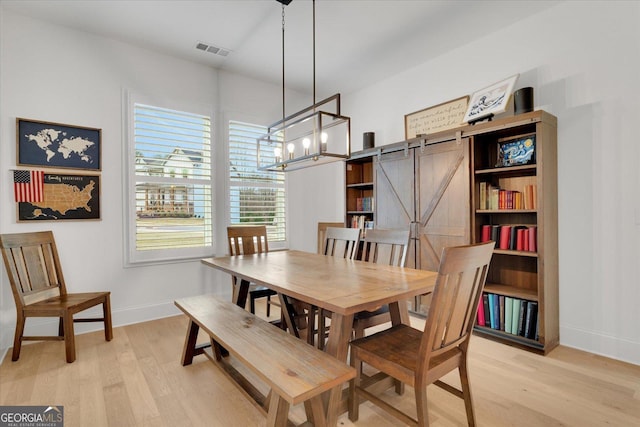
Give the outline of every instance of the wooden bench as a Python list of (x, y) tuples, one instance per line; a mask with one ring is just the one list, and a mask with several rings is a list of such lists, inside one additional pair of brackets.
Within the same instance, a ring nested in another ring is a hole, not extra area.
[[(230, 302), (221, 300), (211, 294), (175, 300), (175, 305), (189, 317), (189, 324), (183, 350), (182, 365), (189, 365), (197, 353), (196, 342), (200, 327), (210, 336), (213, 352), (209, 357), (234, 379), (267, 413), (267, 426), (287, 426), (289, 407), (304, 402), (307, 418), (316, 426), (326, 426), (326, 412), (321, 393), (341, 393), (342, 384), (355, 377), (355, 370), (345, 363), (319, 350)], [(222, 356), (222, 347), (269, 386), (270, 391), (267, 397), (261, 397), (256, 389), (243, 384), (245, 379)]]

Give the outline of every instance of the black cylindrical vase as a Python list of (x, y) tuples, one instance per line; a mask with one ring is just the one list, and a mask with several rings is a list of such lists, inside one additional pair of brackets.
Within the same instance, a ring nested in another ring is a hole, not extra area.
[(375, 145), (375, 133), (373, 132), (367, 132), (363, 133), (363, 149), (369, 149), (374, 147)]
[(514, 92), (514, 114), (516, 115), (533, 111), (534, 107), (533, 91), (533, 87), (524, 87)]

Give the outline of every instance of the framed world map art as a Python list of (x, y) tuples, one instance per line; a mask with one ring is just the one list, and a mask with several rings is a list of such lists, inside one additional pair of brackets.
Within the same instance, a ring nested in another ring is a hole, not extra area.
[(18, 221), (64, 220), (95, 220), (100, 219), (100, 175), (79, 174), (45, 173), (44, 177), (42, 201), (19, 202), (17, 215)]
[(58, 168), (66, 168), (101, 171), (101, 129), (75, 126), (71, 125), (31, 120), (17, 117), (16, 121), (17, 145), (17, 165)]

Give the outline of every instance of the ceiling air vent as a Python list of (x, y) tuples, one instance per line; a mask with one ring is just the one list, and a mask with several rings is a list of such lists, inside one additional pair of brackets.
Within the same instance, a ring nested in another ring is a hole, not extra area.
[(205, 43), (201, 42), (197, 42), (196, 46), (196, 49), (206, 52), (226, 57), (230, 52), (230, 50)]

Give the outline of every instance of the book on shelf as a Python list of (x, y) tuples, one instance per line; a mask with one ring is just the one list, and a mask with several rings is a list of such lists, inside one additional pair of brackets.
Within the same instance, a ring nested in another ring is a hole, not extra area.
[(510, 333), (512, 333), (512, 325), (513, 303), (513, 298), (509, 297), (505, 297), (505, 301), (504, 312), (505, 313), (504, 328), (505, 332)]
[(511, 332), (512, 334), (517, 335), (518, 326), (519, 322), (520, 314), (521, 300), (517, 298), (513, 298), (512, 309), (512, 319)]
[(534, 301), (527, 301), (527, 314), (525, 324), (525, 337), (531, 339), (535, 339), (536, 333), (538, 303)]
[(520, 303), (520, 308), (518, 324), (517, 335), (522, 336), (524, 337), (525, 333), (526, 311), (527, 313), (527, 301), (525, 300), (521, 300)]
[(499, 245), (499, 249), (509, 249), (511, 226), (507, 225), (502, 225), (500, 228)]
[(483, 305), (484, 315), (485, 321), (484, 326), (490, 327), (490, 316), (489, 301), (487, 293), (483, 293)]
[(503, 331), (505, 330), (505, 298), (502, 294), (498, 296), (499, 304), (499, 329)]
[(477, 321), (478, 325), (483, 326), (485, 326), (484, 308), (483, 303), (483, 298), (480, 298), (479, 303), (477, 309)]
[(482, 180), (479, 184), (479, 209), (483, 210), (487, 209), (487, 182), (483, 181)]
[(537, 252), (537, 226), (529, 226), (527, 232), (528, 230), (528, 250), (531, 252)]
[(489, 327), (495, 329), (495, 320), (496, 322), (495, 312), (494, 295), (492, 294), (488, 294), (489, 314), (490, 323), (489, 321)]

